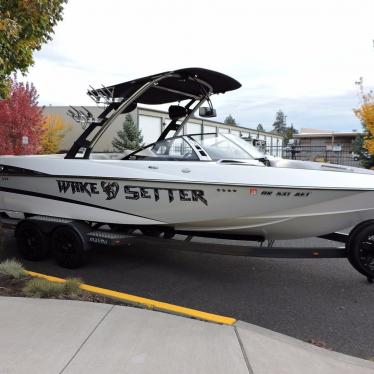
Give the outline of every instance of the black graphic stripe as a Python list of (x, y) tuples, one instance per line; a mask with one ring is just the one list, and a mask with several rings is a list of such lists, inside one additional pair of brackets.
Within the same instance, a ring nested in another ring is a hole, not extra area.
[(51, 175), (45, 173), (36, 171), (31, 169), (24, 168), (8, 165), (1, 165), (0, 163), (0, 171), (1, 175), (8, 176), (46, 176)]
[[(248, 188), (252, 187), (268, 189), (284, 189), (322, 191), (334, 191), (357, 192), (363, 192), (374, 191), (374, 188), (349, 188), (334, 186), (336, 187), (320, 187), (306, 186), (284, 185), (247, 184), (240, 183), (218, 182), (183, 180), (169, 180), (137, 178), (127, 178), (103, 176), (91, 176), (83, 175), (79, 176), (75, 175), (63, 175), (41, 174), (36, 174), (32, 177), (40, 177), (56, 179), (68, 179), (72, 180), (76, 179), (80, 181), (85, 180), (106, 180), (110, 181), (152, 183), (175, 184), (185, 184), (209, 186), (243, 187)], [(1, 176), (8, 177), (24, 177), (27, 175), (15, 174), (8, 174), (0, 173)], [(353, 177), (355, 173), (351, 173)]]
[(150, 220), (155, 221), (154, 219), (122, 211), (89, 203), (66, 198), (63, 197), (50, 195), (32, 191), (2, 187), (0, 187), (0, 191), (29, 196), (31, 196), (53, 200), (76, 204), (110, 211), (118, 213), (125, 214), (136, 217)]
[[(183, 180), (174, 180), (168, 179), (168, 180), (136, 178), (127, 178), (104, 176), (74, 175), (55, 175), (38, 171), (16, 167), (3, 165), (0, 166), (4, 167), (4, 171), (0, 169), (0, 176), (9, 177), (23, 177), (27, 176), (62, 179), (69, 179), (88, 180), (86, 179), (132, 182), (142, 182), (180, 184), (193, 184), (209, 186), (215, 186), (220, 185), (236, 187), (254, 187), (261, 188), (305, 190), (322, 191), (330, 191), (361, 192), (374, 191), (374, 188), (349, 188), (334, 186), (336, 187), (320, 187), (306, 186), (284, 185), (245, 184), (241, 183), (218, 182)], [(11, 168), (15, 171), (10, 173), (6, 171), (6, 168)], [(327, 172), (332, 170), (319, 170), (318, 171)], [(353, 178), (355, 173), (351, 173), (347, 171)], [(145, 219), (146, 217), (138, 216)], [(283, 168), (286, 169), (293, 169), (291, 168)]]

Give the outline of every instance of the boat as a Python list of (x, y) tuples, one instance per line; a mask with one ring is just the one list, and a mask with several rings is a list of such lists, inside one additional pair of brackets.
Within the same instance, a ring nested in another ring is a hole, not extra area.
[[(198, 111), (200, 118), (213, 117), (216, 113), (211, 101), (211, 96), (239, 89), (242, 84), (227, 75), (203, 68), (187, 68), (162, 73), (110, 86), (90, 90), (88, 94), (98, 103), (106, 103), (105, 109), (97, 119), (88, 112), (78, 111), (72, 113), (79, 121), (84, 120), (89, 124), (65, 156), (0, 156), (0, 211), (9, 216), (20, 213), (27, 217), (34, 215), (74, 220), (140, 230), (145, 234), (180, 233), (226, 237), (241, 236), (255, 240), (291, 239), (324, 235), (374, 219), (374, 173), (364, 169), (268, 157), (246, 141), (231, 134), (183, 134), (183, 128)], [(170, 122), (156, 142), (145, 146), (118, 159), (96, 159), (90, 158), (95, 145), (102, 135), (119, 115), (133, 110), (139, 104), (155, 105), (170, 104), (169, 111)]]

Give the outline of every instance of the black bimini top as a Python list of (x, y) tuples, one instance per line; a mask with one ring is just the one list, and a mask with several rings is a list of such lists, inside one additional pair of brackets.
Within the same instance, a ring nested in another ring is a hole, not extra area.
[[(97, 103), (103, 103), (107, 106), (98, 117), (94, 119), (91, 113), (84, 108), (87, 113), (76, 110), (74, 114), (80, 119), (83, 115), (87, 122), (90, 120), (90, 124), (74, 143), (66, 155), (66, 160), (75, 158), (81, 148), (85, 148), (84, 158), (89, 158), (91, 151), (104, 132), (121, 113), (128, 113), (135, 109), (138, 103), (155, 105), (190, 100), (183, 106), (172, 105), (169, 109), (169, 115), (172, 120), (159, 137), (164, 139), (170, 131), (180, 130), (188, 120), (206, 100), (213, 114), (213, 110), (209, 95), (223, 93), (240, 88), (241, 84), (234, 79), (221, 73), (201, 68), (185, 68), (166, 72), (102, 88), (89, 90), (87, 94)], [(95, 135), (89, 138), (95, 129), (97, 129)], [(183, 118), (182, 123), (177, 122)], [(170, 115), (173, 109), (173, 116)]]
[[(113, 99), (127, 99), (145, 84), (158, 78), (166, 77), (160, 80), (158, 84), (151, 87), (139, 97), (136, 99), (136, 103), (145, 104), (164, 104), (194, 98), (198, 99), (207, 94), (214, 94), (223, 93), (240, 88), (241, 84), (234, 79), (224, 74), (214, 71), (201, 68), (187, 68), (166, 72), (106, 87), (103, 89), (110, 91)], [(101, 89), (88, 91), (92, 95)]]

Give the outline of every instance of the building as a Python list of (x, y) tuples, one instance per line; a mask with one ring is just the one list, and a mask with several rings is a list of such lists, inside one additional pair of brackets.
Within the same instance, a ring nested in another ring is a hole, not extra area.
[(355, 131), (345, 132), (326, 131), (320, 129), (302, 128), (299, 133), (294, 135), (295, 142), (297, 153), (297, 159), (317, 161), (325, 161), (342, 164), (352, 164), (352, 159), (354, 159), (353, 148), (353, 141), (361, 134)]
[(302, 128), (299, 133), (294, 135), (294, 139), (298, 139), (297, 140), (298, 145), (303, 146), (307, 146), (326, 147), (327, 150), (334, 150), (338, 151), (343, 149), (348, 152), (352, 152), (352, 143), (360, 133), (352, 131), (348, 132), (343, 132), (327, 131), (318, 129)]
[[(185, 134), (198, 133), (229, 133), (256, 141), (265, 145), (271, 154), (276, 155), (281, 151), (283, 144), (283, 137), (269, 132), (259, 131), (245, 127), (226, 124), (216, 121), (193, 117), (189, 121), (183, 130)], [(130, 113), (138, 127), (142, 133), (144, 143), (148, 144), (156, 141), (165, 127), (169, 124), (170, 120), (167, 112), (141, 107), (137, 107), (134, 111)], [(54, 114), (62, 116), (65, 121), (69, 124), (69, 128), (66, 132), (65, 136), (60, 145), (61, 151), (65, 151), (69, 149), (77, 138), (84, 130), (84, 125), (83, 127), (72, 120), (67, 114), (69, 106), (48, 106), (44, 108), (44, 115)], [(117, 132), (122, 129), (122, 125), (125, 119), (125, 115), (120, 115), (107, 130), (102, 137), (95, 148), (95, 152), (113, 152), (112, 141), (116, 136)], [(94, 106), (86, 108), (91, 111), (95, 117), (102, 113), (102, 108)]]

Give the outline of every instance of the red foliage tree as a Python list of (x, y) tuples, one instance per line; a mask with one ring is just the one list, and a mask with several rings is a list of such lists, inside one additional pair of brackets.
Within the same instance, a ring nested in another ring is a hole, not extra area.
[[(0, 100), (0, 154), (18, 155), (23, 154), (36, 154), (41, 150), (40, 141), (43, 130), (42, 126), (44, 121), (42, 110), (38, 105), (38, 94), (33, 84), (17, 82), (16, 76), (13, 79), (11, 93), (8, 99)], [(28, 144), (23, 144), (23, 137), (28, 137)]]

